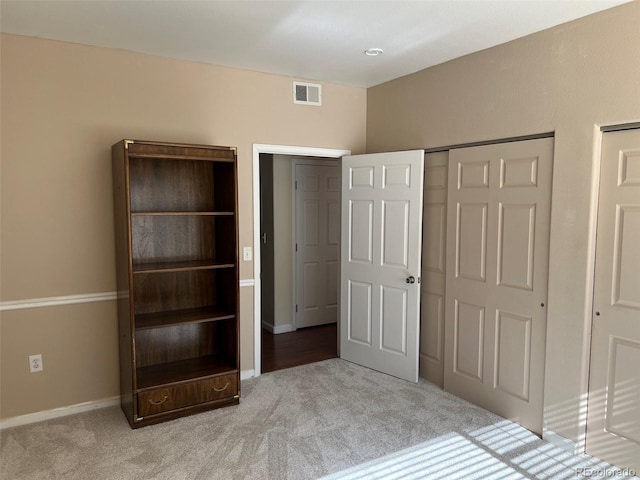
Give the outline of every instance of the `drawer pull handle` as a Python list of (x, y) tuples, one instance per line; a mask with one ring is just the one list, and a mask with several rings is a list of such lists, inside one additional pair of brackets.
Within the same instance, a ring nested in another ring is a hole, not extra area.
[(214, 391), (219, 392), (221, 392), (227, 389), (227, 388), (230, 384), (228, 381), (224, 386), (220, 388), (215, 387), (212, 387)]
[(151, 399), (147, 400), (150, 401), (148, 402), (154, 405), (160, 405), (164, 403), (168, 398), (168, 395), (164, 395), (164, 398), (161, 400), (155, 401)]

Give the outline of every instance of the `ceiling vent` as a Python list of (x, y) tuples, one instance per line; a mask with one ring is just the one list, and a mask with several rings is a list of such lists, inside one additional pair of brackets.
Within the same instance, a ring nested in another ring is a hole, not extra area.
[(321, 86), (320, 84), (316, 84), (300, 82), (293, 82), (293, 100), (294, 104), (299, 104), (319, 106), (322, 104), (322, 97)]

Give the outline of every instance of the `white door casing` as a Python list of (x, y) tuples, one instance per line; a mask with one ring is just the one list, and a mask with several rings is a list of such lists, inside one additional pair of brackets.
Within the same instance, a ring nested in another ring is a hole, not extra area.
[(348, 156), (343, 157), (342, 167), (341, 240), (341, 293), (340, 344), (341, 358), (413, 382), (418, 380), (418, 364), (421, 246), (424, 151), (414, 151)]
[(603, 133), (601, 161), (593, 309), (586, 452), (615, 465), (640, 471), (640, 129)]
[(524, 426), (538, 434), (542, 434), (543, 408), (543, 385), (545, 350), (547, 285), (553, 138), (538, 139), (450, 150), (449, 159), (446, 285), (445, 360), (444, 386), (446, 390)]
[(296, 291), (296, 308), (295, 327), (300, 328), (338, 322), (338, 271), (340, 236), (340, 172), (338, 165), (305, 165), (297, 164), (295, 168), (295, 189), (296, 241), (295, 245)]
[(260, 209), (260, 153), (272, 154), (332, 158), (340, 158), (351, 153), (349, 150), (294, 146), (261, 144), (253, 144), (252, 155), (252, 182), (253, 204), (253, 243), (254, 249), (253, 280), (241, 280), (241, 286), (253, 286), (253, 370), (246, 370), (242, 372), (243, 378), (247, 378), (251, 376), (259, 376), (261, 372), (261, 332), (262, 328), (261, 313), (261, 258), (260, 217), (257, 213)]
[(445, 288), (446, 256), (447, 187), (448, 151), (425, 154), (424, 192), (422, 256), (420, 332), (420, 376), (437, 385), (443, 387), (444, 363)]

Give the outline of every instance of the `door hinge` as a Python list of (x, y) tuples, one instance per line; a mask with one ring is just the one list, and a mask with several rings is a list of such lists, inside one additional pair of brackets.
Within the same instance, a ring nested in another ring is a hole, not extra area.
[(298, 183), (296, 179), (295, 184), (295, 188), (297, 191), (298, 187)]
[(298, 245), (296, 242), (295, 249), (296, 253), (298, 250)]
[(295, 310), (297, 314), (298, 311), (298, 306), (296, 303)]

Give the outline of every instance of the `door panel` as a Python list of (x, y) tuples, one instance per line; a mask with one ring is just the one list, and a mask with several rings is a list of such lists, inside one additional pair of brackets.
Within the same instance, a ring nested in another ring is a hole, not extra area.
[(407, 307), (407, 290), (396, 288), (389, 286), (381, 286), (382, 310), (382, 332), (380, 349), (403, 355), (407, 353), (406, 349)]
[(447, 193), (448, 151), (425, 154), (423, 233), (423, 254), (421, 292), (422, 292), (420, 329), (421, 333), (420, 348), (420, 376), (442, 387), (444, 371), (444, 317), (446, 249)]
[(347, 326), (347, 337), (348, 341), (363, 344), (361, 345), (371, 346), (372, 317), (372, 284), (348, 280), (348, 289), (347, 303), (349, 307), (348, 311)]
[(498, 285), (529, 290), (533, 290), (534, 250), (535, 228), (535, 218), (536, 204), (507, 204), (499, 203), (497, 269), (498, 275)]
[(637, 252), (640, 244), (640, 206), (622, 205), (617, 205), (615, 235), (617, 241), (614, 247), (614, 275), (613, 280), (614, 304), (621, 307), (640, 309), (640, 290), (638, 286), (640, 282), (640, 257)]
[(409, 224), (409, 201), (382, 201), (382, 207), (383, 223), (382, 264), (384, 266), (391, 267), (408, 268)]
[[(634, 365), (640, 365), (640, 343), (612, 337), (610, 347), (611, 352), (610, 356), (607, 388), (609, 399), (606, 406), (606, 416), (605, 429), (612, 434), (640, 445), (640, 427), (638, 419), (640, 418), (640, 404), (637, 400), (640, 393), (636, 374), (635, 376), (629, 366)], [(637, 465), (630, 465), (637, 469)]]
[(305, 200), (303, 204), (304, 212), (304, 228), (303, 245), (306, 247), (319, 247), (319, 226), (320, 221), (319, 216), (319, 204), (318, 200)]
[(422, 217), (423, 151), (344, 156), (342, 166), (342, 247), (341, 270), (342, 299), (341, 308), (341, 358), (411, 381), (417, 381), (418, 370), (421, 240)]
[(478, 160), (472, 156), (465, 160), (460, 160), (457, 165), (457, 176), (458, 180), (457, 185), (458, 190), (471, 188), (488, 189), (489, 187), (489, 161), (483, 160)]
[(339, 168), (335, 165), (305, 165), (299, 164), (295, 166), (296, 190), (296, 267), (296, 310), (295, 327), (299, 328), (337, 322), (337, 287), (338, 279), (337, 265), (338, 259), (340, 223), (338, 206), (339, 202), (339, 191), (335, 188), (339, 181)]
[(440, 340), (443, 338), (443, 327), (444, 299), (442, 295), (423, 292), (421, 304), (424, 318), (429, 319), (421, 324), (421, 354), (436, 362), (442, 362), (442, 348)]
[[(328, 233), (327, 244), (329, 245), (338, 247), (340, 239), (340, 205), (338, 200), (329, 200), (327, 203), (327, 217)], [(336, 190), (327, 190), (331, 192)]]
[(486, 277), (487, 229), (487, 215), (488, 205), (484, 203), (477, 204), (473, 203), (457, 203), (457, 222), (455, 251), (456, 257), (456, 266), (455, 271), (457, 277), (473, 280), (485, 281)]
[(545, 307), (547, 293), (551, 174), (552, 169), (553, 139), (541, 139), (450, 150), (449, 172), (447, 237), (453, 240), (447, 253), (445, 319), (445, 389), (485, 408), (517, 422), (537, 433), (542, 433), (543, 383), (546, 325)]
[(424, 224), (423, 243), (424, 247), (423, 254), (423, 268), (429, 271), (439, 274), (444, 274), (445, 270), (445, 243), (446, 221), (446, 203), (434, 203), (425, 205), (424, 212)]
[(484, 351), (485, 307), (462, 302), (456, 300), (454, 308), (455, 321), (454, 328), (454, 350), (453, 369), (454, 373), (464, 376), (475, 381), (482, 382), (484, 373)]
[(529, 398), (529, 373), (531, 369), (531, 334), (532, 318), (498, 310), (496, 322), (496, 361), (494, 365), (494, 387), (527, 402)]
[(350, 252), (349, 259), (352, 262), (362, 262), (371, 264), (373, 261), (373, 201), (369, 200), (356, 200), (349, 202), (349, 215), (350, 227), (348, 231), (348, 251)]
[(640, 242), (640, 129), (605, 133), (603, 137), (600, 179), (594, 294), (589, 395), (587, 426), (587, 453), (624, 468), (640, 469), (640, 363), (640, 258), (638, 246)]

